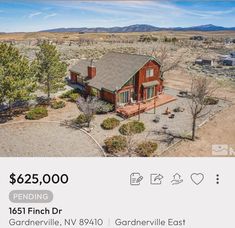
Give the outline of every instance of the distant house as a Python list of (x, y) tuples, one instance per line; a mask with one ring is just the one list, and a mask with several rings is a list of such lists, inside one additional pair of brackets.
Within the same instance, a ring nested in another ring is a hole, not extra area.
[(222, 65), (227, 66), (235, 66), (235, 52), (232, 52), (228, 55), (222, 55), (220, 56), (220, 60), (219, 60)]
[(230, 54), (231, 58), (235, 58), (235, 52), (231, 52)]
[(209, 59), (205, 59), (199, 58), (200, 59), (196, 59), (195, 64), (201, 65), (205, 65), (212, 66), (214, 65), (214, 60)]
[(223, 65), (226, 66), (235, 66), (235, 58), (228, 58), (223, 60)]
[(95, 62), (94, 61), (82, 60), (70, 69), (70, 76), (71, 82), (76, 83), (80, 89), (88, 94), (95, 94), (102, 99), (114, 104), (116, 108), (120, 105), (142, 101), (150, 100), (158, 96), (158, 94), (162, 92), (163, 88), (163, 81), (160, 77), (160, 62), (152, 56), (120, 53), (111, 52), (104, 55), (102, 58)]
[(190, 37), (190, 40), (202, 41), (207, 39), (207, 38), (199, 35), (198, 36), (194, 36)]

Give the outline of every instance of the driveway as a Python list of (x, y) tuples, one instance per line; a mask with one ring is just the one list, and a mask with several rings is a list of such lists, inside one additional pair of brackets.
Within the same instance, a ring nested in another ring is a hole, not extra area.
[(68, 157), (94, 157), (103, 156), (102, 152), (98, 146), (88, 135), (81, 131), (76, 129), (72, 129), (64, 126), (60, 126), (60, 123), (50, 122), (43, 123), (33, 122), (26, 122), (22, 123), (18, 122), (18, 123), (4, 125), (0, 125), (0, 157)]

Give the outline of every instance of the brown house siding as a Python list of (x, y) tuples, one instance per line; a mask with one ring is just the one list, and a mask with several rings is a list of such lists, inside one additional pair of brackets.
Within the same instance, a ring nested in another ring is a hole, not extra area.
[[(160, 81), (160, 65), (154, 61), (149, 61), (148, 63), (143, 66), (137, 74), (136, 77), (136, 87), (135, 89), (137, 94), (138, 100), (138, 101), (146, 99), (146, 92), (142, 86), (143, 83), (152, 81), (156, 81), (157, 80), (161, 85), (162, 81), (161, 79)], [(153, 69), (154, 73), (154, 76), (152, 77), (147, 77), (146, 74), (146, 70), (149, 68)], [(157, 93), (160, 92), (161, 87), (159, 86), (155, 86), (155, 96), (157, 96)]]
[(71, 71), (70, 74), (70, 79), (72, 83), (77, 83), (77, 74), (76, 73)]
[(102, 90), (101, 93), (101, 99), (102, 99), (113, 104), (116, 104), (116, 98), (115, 93), (110, 92), (106, 90)]

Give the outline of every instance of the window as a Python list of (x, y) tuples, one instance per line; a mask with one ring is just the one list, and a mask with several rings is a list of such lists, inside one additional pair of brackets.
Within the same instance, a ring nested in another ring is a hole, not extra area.
[(146, 95), (147, 97), (145, 98), (149, 99), (153, 98), (155, 94), (155, 88), (153, 85), (152, 87), (148, 87), (146, 90)]
[(119, 103), (128, 103), (129, 101), (129, 91), (126, 91), (119, 94)]
[(146, 77), (150, 77), (154, 76), (154, 70), (151, 68), (150, 68), (146, 70)]

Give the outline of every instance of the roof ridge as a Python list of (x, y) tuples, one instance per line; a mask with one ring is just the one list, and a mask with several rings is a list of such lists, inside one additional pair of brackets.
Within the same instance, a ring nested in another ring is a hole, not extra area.
[(104, 55), (112, 53), (117, 54), (122, 54), (131, 55), (142, 56), (152, 58), (154, 57), (150, 55), (138, 54), (134, 53), (130, 53), (124, 52), (125, 53), (121, 52), (115, 51), (111, 51), (107, 53)]

